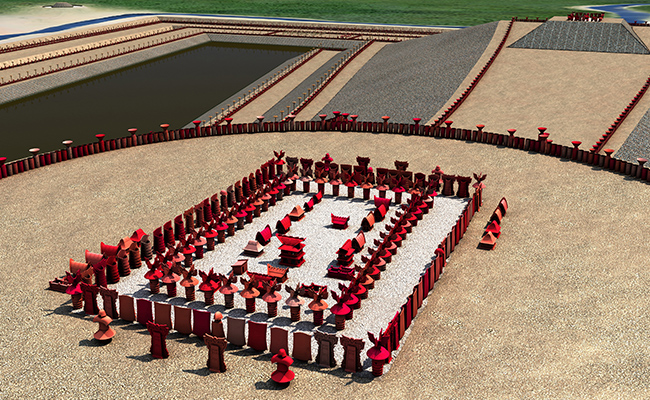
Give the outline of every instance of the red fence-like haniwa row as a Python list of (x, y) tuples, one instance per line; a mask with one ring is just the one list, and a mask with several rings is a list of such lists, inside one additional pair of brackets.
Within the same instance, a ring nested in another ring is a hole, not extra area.
[(439, 126), (449, 118), (462, 104), (483, 77), (501, 51), (505, 44), (512, 28), (515, 19), (513, 18), (509, 23), (509, 24), (503, 38), (495, 51), (486, 64), (472, 81), (467, 89), (462, 93), (460, 97), (455, 100), (450, 107), (445, 110), (442, 115), (435, 120), (434, 125)]
[[(318, 86), (307, 98), (292, 111), (290, 115), (296, 115), (315, 99), (318, 94), (328, 86), (331, 82), (341, 71), (344, 68), (352, 61), (362, 52), (367, 49), (370, 45), (374, 43), (374, 40), (372, 40), (367, 42), (359, 48), (349, 57), (342, 63), (338, 67), (334, 72), (327, 77), (325, 81)], [(285, 121), (290, 118), (289, 115), (285, 117)]]
[(443, 126), (424, 125), (417, 123), (409, 124), (344, 120), (339, 116), (339, 120), (303, 121), (293, 121), (214, 125), (194, 128), (154, 132), (107, 140), (100, 139), (98, 142), (61, 149), (6, 163), (6, 159), (0, 157), (0, 177), (3, 178), (46, 165), (103, 152), (140, 145), (176, 140), (223, 135), (301, 131), (346, 131), (426, 136), (477, 142), (535, 152), (600, 167), (648, 181), (649, 177), (648, 170), (644, 165), (648, 160), (639, 157), (636, 163), (612, 158), (610, 154), (604, 155), (578, 148), (582, 142), (575, 141), (571, 147), (554, 143), (542, 134), (537, 140), (515, 136), (515, 130), (509, 130), (509, 134), (487, 132), (480, 129), (474, 130), (453, 128), (450, 124)]
[(158, 20), (147, 20), (147, 21), (130, 24), (115, 26), (76, 33), (69, 33), (61, 37), (55, 36), (55, 37), (35, 39), (28, 41), (5, 45), (0, 47), (0, 54), (48, 45), (91, 37), (127, 30), (160, 23)]
[(650, 76), (646, 81), (642, 87), (637, 93), (629, 104), (625, 108), (623, 112), (617, 117), (615, 121), (602, 136), (592, 147), (594, 152), (599, 152), (604, 149), (604, 147), (607, 142), (613, 135), (617, 130), (629, 114), (639, 102), (650, 86)]
[(294, 65), (285, 72), (281, 74), (278, 78), (266, 85), (260, 90), (250, 96), (246, 97), (245, 101), (243, 101), (238, 104), (225, 114), (221, 115), (217, 121), (216, 119), (216, 124), (220, 124), (257, 98), (273, 87), (296, 70), (311, 60), (324, 50), (322, 49), (317, 49), (310, 55)]
[(426, 270), (421, 276), (418, 284), (414, 286), (413, 291), (407, 298), (405, 302), (388, 325), (380, 339), (383, 346), (391, 353), (399, 348), (399, 341), (403, 338), (406, 331), (409, 328), (419, 309), (441, 275), (446, 265), (446, 260), (467, 231), (469, 224), (475, 213), (479, 211), (481, 203), (480, 190), (477, 190), (466, 205), (464, 210), (451, 231), (435, 250), (432, 261)]
[(343, 33), (357, 33), (374, 35), (375, 34), (407, 35), (422, 34), (427, 35), (441, 33), (443, 30), (433, 30), (427, 27), (397, 28), (391, 28), (384, 26), (368, 26), (352, 25), (338, 26), (334, 24), (310, 23), (299, 22), (293, 23), (284, 22), (284, 23), (277, 22), (257, 21), (232, 20), (228, 21), (220, 20), (211, 20), (203, 19), (162, 16), (160, 18), (161, 22), (221, 26), (234, 28), (244, 30), (254, 28), (258, 28), (278, 30), (289, 30), (302, 29), (314, 31), (327, 31)]
[(160, 39), (160, 41), (153, 41), (145, 45), (138, 45), (128, 46), (128, 48), (119, 49), (112, 54), (106, 53), (106, 56), (95, 57), (94, 59), (90, 58), (86, 61), (71, 62), (70, 65), (58, 66), (54, 69), (46, 70), (29, 75), (14, 77), (7, 81), (0, 82), (0, 87), (22, 81), (28, 80), (34, 78), (51, 74), (84, 65), (86, 65), (120, 56), (170, 43), (180, 40), (185, 39), (203, 34), (203, 32), (190, 33), (184, 34), (179, 34), (175, 35), (168, 40), (164, 39)]
[(112, 46), (116, 46), (133, 41), (152, 37), (187, 28), (174, 27), (167, 30), (163, 30), (151, 31), (131, 36), (120, 37), (113, 42), (95, 43), (88, 45), (82, 45), (75, 48), (71, 48), (60, 51), (49, 52), (48, 54), (37, 56), (17, 64), (3, 65), (0, 70), (6, 70), (40, 62), (82, 53)]

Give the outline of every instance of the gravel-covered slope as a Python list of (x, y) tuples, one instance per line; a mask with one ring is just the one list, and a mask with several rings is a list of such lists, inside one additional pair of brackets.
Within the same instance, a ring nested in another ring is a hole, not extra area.
[(498, 22), (482, 25), (387, 45), (365, 65), (320, 112), (330, 114), (337, 110), (359, 115), (360, 120), (378, 120), (384, 115), (390, 115), (393, 122), (410, 122), (413, 117), (419, 117), (426, 121), (434, 116), (437, 111), (448, 101), (482, 54), (493, 36)]
[[(338, 61), (340, 56), (347, 53), (347, 51), (342, 51), (341, 53), (326, 62), (308, 77), (296, 85), (292, 91), (262, 114), (268, 117), (269, 119), (276, 115), (281, 118), (281, 112), (284, 112), (283, 116), (287, 116), (287, 106), (291, 106), (290, 110), (294, 110), (293, 102), (299, 104), (298, 99), (300, 97), (304, 97), (303, 93), (306, 93), (308, 89), (313, 89), (312, 85), (317, 84), (318, 79), (322, 79), (329, 69), (334, 70), (334, 64)], [(361, 42), (352, 41), (347, 42), (347, 49), (348, 49)]]
[(650, 108), (640, 120), (637, 126), (633, 130), (620, 148), (615, 154), (615, 157), (626, 161), (633, 162), (639, 157), (650, 159)]
[(639, 38), (627, 27), (621, 23), (600, 23), (576, 21), (547, 21), (514, 43), (509, 47), (516, 48), (599, 52), (616, 53), (650, 54), (647, 48)]

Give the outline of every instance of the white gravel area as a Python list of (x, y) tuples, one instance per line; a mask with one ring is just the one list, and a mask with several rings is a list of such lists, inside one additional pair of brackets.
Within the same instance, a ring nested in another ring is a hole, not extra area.
[[(288, 235), (305, 238), (305, 262), (300, 268), (290, 268), (287, 281), (280, 290), (283, 298), (278, 306), (278, 316), (269, 320), (267, 314), (267, 305), (259, 298), (256, 302), (256, 312), (250, 315), (245, 313), (245, 301), (239, 294), (235, 294), (235, 307), (227, 311), (223, 304), (223, 295), (215, 292), (215, 304), (206, 308), (203, 295), (197, 288), (196, 301), (188, 302), (184, 299), (185, 289), (177, 284), (177, 297), (167, 298), (166, 287), (161, 283), (161, 294), (152, 295), (149, 290), (149, 282), (143, 277), (147, 266), (133, 270), (130, 276), (121, 278), (119, 283), (111, 286), (121, 294), (197, 309), (205, 309), (213, 313), (218, 311), (227, 317), (243, 318), (269, 323), (266, 342), (270, 344), (270, 327), (279, 326), (289, 330), (289, 348), (292, 348), (293, 331), (312, 331), (316, 328), (320, 331), (366, 340), (366, 350), (370, 344), (367, 338), (367, 332), (378, 334), (381, 329), (385, 329), (396, 313), (405, 302), (431, 261), (435, 249), (456, 223), (468, 200), (454, 197), (436, 196), (434, 205), (407, 237), (369, 294), (368, 298), (362, 301), (361, 308), (354, 311), (354, 319), (346, 321), (345, 329), (337, 332), (334, 326), (334, 315), (327, 310), (325, 314), (325, 322), (321, 327), (314, 327), (312, 312), (307, 306), (309, 298), (301, 308), (301, 322), (291, 322), (289, 307), (283, 304), (288, 295), (284, 288), (285, 284), (294, 287), (300, 284), (312, 284), (325, 285), (339, 293), (338, 282), (346, 284), (350, 282), (327, 277), (327, 266), (336, 264), (336, 251), (349, 239), (353, 239), (361, 230), (361, 220), (374, 208), (373, 197), (379, 193), (373, 188), (369, 202), (362, 199), (363, 191), (357, 187), (354, 199), (347, 199), (347, 187), (340, 186), (340, 197), (331, 197), (331, 185), (326, 184), (324, 198), (301, 221), (293, 222)], [(205, 253), (204, 259), (194, 261), (196, 268), (207, 272), (212, 268), (218, 273), (228, 274), (233, 263), (240, 259), (248, 259), (249, 271), (267, 273), (267, 264), (279, 266), (279, 240), (275, 235), (258, 258), (243, 255), (242, 249), (261, 230), (269, 223), (275, 234), (275, 224), (297, 205), (302, 206), (315, 193), (317, 185), (312, 182), (310, 194), (302, 192), (302, 182), (298, 182), (297, 190), (290, 196), (286, 196), (268, 211), (221, 244), (217, 244), (214, 251)], [(366, 245), (362, 251), (354, 255), (354, 262), (362, 266), (361, 255), (368, 254), (368, 249), (379, 235), (399, 207), (393, 203), (383, 222), (378, 222), (371, 231), (365, 233)], [(340, 216), (350, 216), (349, 227), (344, 230), (334, 229), (331, 224), (331, 213)], [(341, 365), (343, 357), (343, 347), (338, 345), (334, 348), (337, 364)], [(363, 352), (362, 358), (366, 372), (370, 371), (371, 364)], [(317, 345), (315, 339), (312, 343), (312, 356), (316, 359)], [(335, 303), (330, 295), (326, 302), (332, 307)], [(403, 194), (403, 204), (409, 197), (408, 193)], [(227, 329), (227, 318), (223, 319)], [(243, 285), (236, 283), (241, 290)]]

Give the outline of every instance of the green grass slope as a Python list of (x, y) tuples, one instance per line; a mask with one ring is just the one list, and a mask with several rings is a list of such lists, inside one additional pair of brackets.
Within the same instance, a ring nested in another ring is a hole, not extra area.
[[(285, 17), (308, 18), (349, 22), (364, 22), (427, 25), (452, 25), (471, 26), (499, 20), (509, 19), (514, 16), (547, 18), (557, 15), (564, 15), (570, 12), (568, 7), (594, 4), (592, 0), (579, 0), (569, 3), (563, 0), (547, 0), (542, 2), (535, 0), (476, 0), (470, 1), (442, 0), (357, 0), (353, 2), (340, 0), (215, 0), (173, 1), (143, 0), (135, 2), (131, 0), (92, 0), (92, 3), (68, 1), (74, 4), (93, 6), (186, 13), (198, 13)], [(15, 12), (26, 6), (39, 6), (51, 4), (55, 2), (32, 2), (21, 0), (1, 0), (0, 5), (0, 13)], [(630, 2), (622, 0), (607, 2), (623, 4)]]

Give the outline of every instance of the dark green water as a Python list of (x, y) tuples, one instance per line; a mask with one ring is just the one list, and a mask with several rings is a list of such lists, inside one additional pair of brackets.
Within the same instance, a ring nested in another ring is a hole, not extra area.
[(126, 136), (128, 128), (137, 127), (139, 133), (160, 130), (159, 125), (167, 122), (172, 129), (181, 128), (195, 118), (226, 99), (287, 60), (306, 52), (308, 48), (220, 43), (209, 43), (75, 84), (44, 93), (0, 107), (0, 156), (11, 160), (29, 156), (28, 148), (37, 147), (43, 152), (63, 148), (62, 140), (71, 139), (76, 144), (94, 142), (96, 133), (105, 133), (107, 138)]

